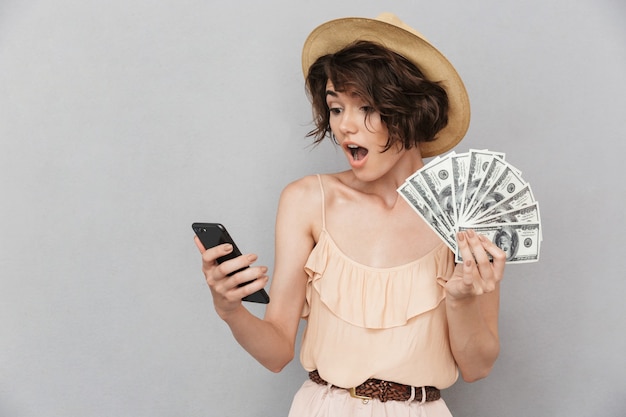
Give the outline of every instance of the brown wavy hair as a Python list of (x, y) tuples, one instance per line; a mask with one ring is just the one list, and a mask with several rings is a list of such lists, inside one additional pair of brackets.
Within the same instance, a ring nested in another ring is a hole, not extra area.
[(326, 99), (327, 80), (331, 81), (336, 91), (355, 93), (374, 111), (379, 113), (389, 132), (389, 137), (383, 152), (400, 142), (406, 150), (418, 145), (422, 142), (435, 141), (437, 133), (448, 124), (448, 98), (445, 90), (436, 82), (427, 79), (416, 66), (405, 58), (376, 43), (367, 41), (358, 41), (333, 54), (325, 55), (317, 59), (310, 68), (306, 80), (307, 94), (312, 104), (315, 128), (308, 133), (307, 137), (313, 137), (315, 145), (328, 136), (332, 137), (329, 120), (330, 114)]

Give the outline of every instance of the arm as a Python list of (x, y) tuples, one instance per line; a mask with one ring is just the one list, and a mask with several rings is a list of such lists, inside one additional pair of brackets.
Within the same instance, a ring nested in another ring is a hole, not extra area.
[[(497, 246), (485, 238), (470, 231), (458, 234), (458, 242), (464, 262), (456, 266), (453, 276), (446, 285), (446, 308), (452, 352), (465, 381), (471, 382), (485, 377), (490, 373), (499, 353), (498, 321), (500, 282), (503, 277), (506, 256)], [(492, 255), (493, 262), (490, 261), (485, 251)]]
[[(267, 268), (263, 266), (253, 266), (228, 278), (226, 274), (256, 262), (256, 255), (245, 255), (218, 265), (214, 260), (231, 249), (226, 244), (205, 251), (196, 238), (196, 243), (203, 255), (203, 271), (212, 294), (215, 308), (218, 314), (228, 325), (238, 343), (265, 367), (274, 372), (278, 372), (294, 358), (295, 340), (304, 302), (307, 278), (304, 269), (304, 265), (314, 243), (311, 220), (313, 215), (310, 193), (307, 186), (311, 181), (301, 180), (286, 187), (281, 196), (276, 223), (275, 266), (270, 292), (271, 301), (268, 305), (264, 319), (260, 319), (249, 312), (241, 302), (241, 298), (258, 290), (268, 282)], [(259, 277), (251, 284), (238, 288), (237, 284)]]

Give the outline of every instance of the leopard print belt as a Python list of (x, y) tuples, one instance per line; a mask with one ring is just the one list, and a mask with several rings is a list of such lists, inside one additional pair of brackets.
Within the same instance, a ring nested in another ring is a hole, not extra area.
[[(372, 399), (377, 399), (382, 402), (391, 401), (407, 401), (411, 399), (412, 391), (412, 386), (371, 378), (356, 387), (347, 389), (352, 397), (360, 399), (365, 403)], [(421, 402), (423, 394), (425, 394), (425, 402), (440, 400), (441, 396), (440, 390), (435, 387), (429, 386), (423, 387), (414, 387), (414, 401)], [(321, 378), (317, 370), (309, 372), (309, 378), (314, 382), (321, 385), (328, 385), (327, 381)], [(332, 388), (345, 389), (333, 386)]]

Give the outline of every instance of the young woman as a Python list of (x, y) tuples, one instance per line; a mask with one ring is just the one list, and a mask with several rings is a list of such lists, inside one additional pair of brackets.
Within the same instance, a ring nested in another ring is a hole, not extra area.
[[(451, 416), (438, 390), (452, 386), (460, 372), (467, 382), (483, 378), (489, 373), (499, 352), (498, 324), (499, 284), (504, 274), (505, 254), (496, 245), (469, 230), (456, 236), (464, 263), (454, 265), (454, 255), (396, 191), (406, 178), (424, 165), (422, 158), (444, 153), (461, 141), (469, 123), (469, 107), (464, 86), (451, 64), (422, 36), (388, 13), (375, 19), (345, 18), (325, 23), (312, 32), (304, 45), (303, 68), (315, 118), (315, 127), (311, 134), (317, 142), (329, 135), (344, 152), (350, 169), (338, 173), (305, 177), (287, 186), (281, 195), (276, 224), (275, 262), (269, 302), (264, 319), (255, 318), (241, 303), (241, 298), (260, 289), (268, 282), (267, 267), (253, 265), (257, 258), (252, 253), (218, 265), (216, 259), (232, 250), (228, 244), (205, 250), (196, 238), (203, 260), (203, 269), (218, 314), (229, 325), (236, 340), (263, 365), (276, 373), (292, 360), (299, 320), (308, 320), (299, 357), (310, 377), (295, 396), (289, 416)], [(227, 278), (228, 274), (245, 266), (250, 268)], [(241, 288), (236, 285), (257, 278), (254, 282)]]

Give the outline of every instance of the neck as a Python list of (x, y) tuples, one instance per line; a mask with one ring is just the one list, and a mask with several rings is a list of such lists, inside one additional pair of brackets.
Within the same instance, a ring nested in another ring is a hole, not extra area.
[[(376, 195), (381, 198), (385, 206), (392, 208), (396, 205), (399, 196), (397, 190), (404, 182), (408, 177), (424, 166), (424, 163), (418, 148), (403, 151), (403, 155), (397, 162), (392, 169), (383, 176), (371, 182), (362, 183), (360, 187), (362, 191), (369, 194)], [(392, 149), (387, 152), (393, 152)]]

